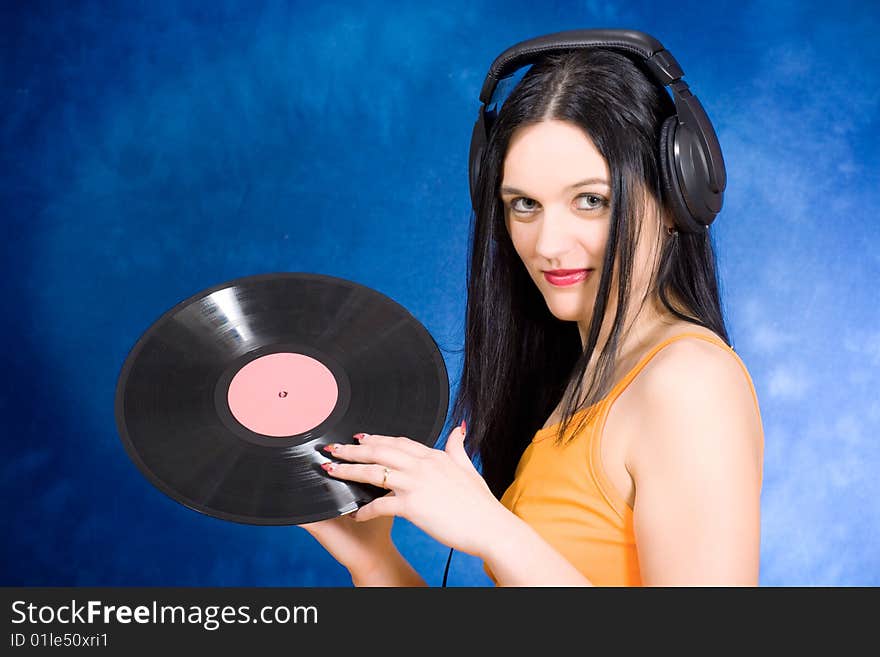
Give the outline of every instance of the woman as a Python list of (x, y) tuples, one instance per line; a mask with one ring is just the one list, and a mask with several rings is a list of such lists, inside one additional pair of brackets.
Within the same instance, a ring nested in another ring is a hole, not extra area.
[(452, 417), (470, 419), (467, 447), (482, 463), (482, 477), (465, 451), (465, 422), (450, 433), (444, 450), (432, 449), (403, 436), (357, 435), (358, 443), (330, 446), (329, 476), (383, 486), (392, 491), (349, 515), (303, 526), (350, 571), (355, 585), (426, 585), (390, 541), (393, 516), (403, 516), (444, 544), (479, 557), (496, 585), (758, 585), (763, 432), (757, 399), (748, 370), (729, 345), (720, 304), (709, 232), (677, 232), (670, 205), (661, 188), (657, 146), (663, 121), (676, 111), (668, 95), (634, 59), (610, 50), (594, 49), (551, 54), (534, 64), (501, 107), (480, 170), (469, 273), (465, 357)]

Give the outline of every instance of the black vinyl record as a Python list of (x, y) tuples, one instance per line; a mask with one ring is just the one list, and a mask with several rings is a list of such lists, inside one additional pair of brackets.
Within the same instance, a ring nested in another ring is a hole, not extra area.
[(185, 506), (217, 518), (256, 525), (303, 524), (349, 513), (388, 491), (366, 484), (336, 479), (325, 473), (319, 464), (334, 460), (320, 448), (332, 442), (354, 444), (354, 432), (404, 436), (433, 447), (445, 422), (449, 398), (447, 371), (441, 353), (427, 329), (403, 307), (379, 292), (344, 279), (312, 273), (274, 273), (236, 279), (198, 293), (165, 312), (137, 341), (122, 366), (116, 389), (115, 410), (117, 429), (128, 454), (150, 483)]

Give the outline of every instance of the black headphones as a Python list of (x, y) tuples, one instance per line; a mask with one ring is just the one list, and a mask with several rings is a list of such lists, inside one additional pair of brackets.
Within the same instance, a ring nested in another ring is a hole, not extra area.
[(676, 112), (663, 123), (660, 136), (659, 157), (662, 188), (675, 213), (676, 226), (680, 231), (693, 233), (706, 230), (721, 209), (726, 181), (726, 172), (720, 147), (714, 129), (697, 97), (691, 93), (687, 83), (680, 79), (684, 74), (674, 57), (656, 39), (641, 31), (612, 29), (586, 29), (559, 32), (523, 41), (508, 48), (494, 60), (484, 81), (480, 95), (481, 104), (473, 131), (469, 154), (470, 191), (472, 207), (476, 209), (477, 180), (482, 159), (497, 110), (487, 110), (498, 83), (527, 64), (531, 64), (545, 55), (583, 48), (605, 48), (639, 56), (658, 83), (671, 89)]

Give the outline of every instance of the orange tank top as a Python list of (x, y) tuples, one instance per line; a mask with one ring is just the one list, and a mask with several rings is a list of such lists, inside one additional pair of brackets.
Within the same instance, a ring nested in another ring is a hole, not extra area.
[[(598, 402), (599, 412), (577, 437), (562, 445), (555, 445), (554, 437), (559, 423), (538, 430), (520, 458), (513, 481), (502, 496), (501, 503), (528, 524), (597, 586), (641, 586), (641, 581), (633, 525), (633, 510), (614, 487), (603, 469), (600, 448), (602, 432), (609, 410), (616, 399), (659, 350), (677, 339), (695, 337), (719, 345), (734, 355), (746, 374), (759, 413), (757, 394), (747, 368), (732, 348), (716, 336), (687, 332), (670, 337), (655, 345), (612, 389), (607, 396)], [(496, 579), (485, 561), (482, 568), (496, 585)], [(588, 409), (582, 409), (575, 414), (575, 420)], [(574, 431), (577, 423), (573, 422), (568, 431)]]

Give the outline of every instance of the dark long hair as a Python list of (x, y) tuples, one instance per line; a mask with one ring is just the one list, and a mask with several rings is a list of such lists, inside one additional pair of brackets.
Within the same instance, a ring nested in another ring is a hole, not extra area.
[[(468, 421), (466, 449), (472, 456), (477, 454), (486, 483), (498, 499), (513, 480), (518, 461), (537, 430), (563, 398), (562, 419), (555, 439), (561, 442), (575, 412), (597, 405), (610, 389), (629, 298), (636, 242), (643, 219), (643, 194), (650, 194), (662, 212), (672, 212), (661, 193), (658, 165), (659, 132), (663, 120), (675, 112), (669, 93), (650, 79), (640, 63), (614, 51), (591, 49), (547, 56), (531, 66), (503, 104), (490, 133), (479, 176), (475, 211), (471, 218), (463, 367), (452, 413), (457, 424), (465, 416)], [(507, 228), (498, 188), (510, 139), (516, 129), (550, 119), (563, 120), (581, 128), (609, 164), (612, 191), (610, 230), (597, 297), (586, 343), (583, 347), (576, 322), (558, 320), (551, 312), (513, 247)], [(729, 344), (721, 309), (713, 247), (708, 229), (696, 234), (681, 233), (663, 243), (656, 278), (648, 294), (657, 294), (665, 307), (679, 318), (709, 328)], [(618, 303), (613, 325), (599, 355), (585, 396), (581, 387), (595, 348), (608, 304), (614, 264), (618, 267)], [(590, 420), (593, 412), (586, 413), (574, 435)]]

